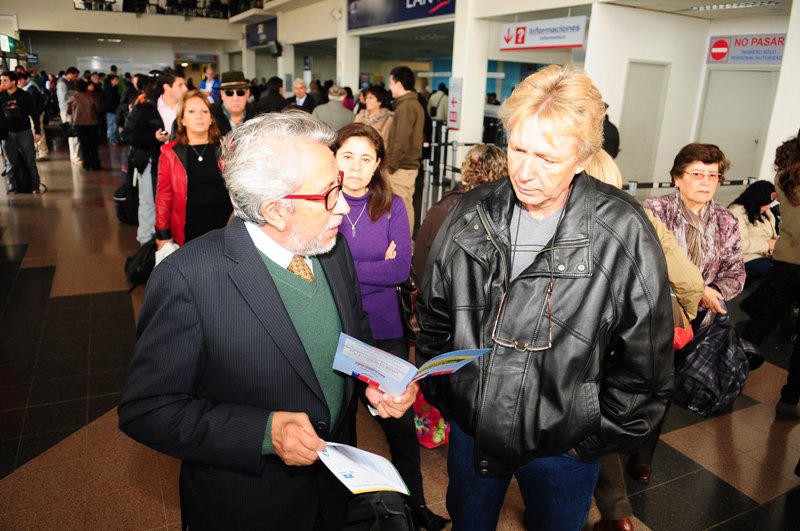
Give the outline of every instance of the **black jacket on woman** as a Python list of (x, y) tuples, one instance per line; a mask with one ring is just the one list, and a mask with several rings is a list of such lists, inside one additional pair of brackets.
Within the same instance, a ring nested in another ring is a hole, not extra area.
[[(665, 260), (653, 227), (632, 197), (583, 173), (575, 176), (562, 218), (550, 243), (518, 277), (509, 282), (512, 238), (509, 226), (517, 199), (508, 179), (478, 188), (465, 195), (442, 226), (431, 250), (418, 302), (421, 332), (417, 340), (417, 363), (423, 363), (438, 354), (457, 349), (492, 348), (490, 353), (453, 374), (420, 381), (426, 398), (475, 438), (475, 465), (480, 473), (511, 472), (536, 457), (561, 454), (573, 448), (583, 460), (632, 449), (646, 440), (661, 421), (673, 382), (673, 324)], [(516, 348), (502, 346), (493, 339), (516, 340)]]
[(144, 171), (149, 161), (151, 164), (151, 176), (153, 183), (153, 190), (156, 191), (158, 160), (162, 143), (156, 139), (155, 134), (159, 129), (164, 129), (164, 125), (154, 101), (145, 100), (132, 108), (126, 120), (121, 136), (122, 140), (131, 146), (129, 158), (129, 164), (137, 169), (140, 173)]

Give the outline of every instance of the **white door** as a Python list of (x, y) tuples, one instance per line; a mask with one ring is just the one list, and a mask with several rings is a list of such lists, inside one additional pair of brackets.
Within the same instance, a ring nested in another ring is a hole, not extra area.
[(620, 140), (620, 152), (616, 160), (624, 181), (652, 182), (655, 160), (663, 114), (668, 76), (668, 65), (630, 61), (628, 68), (621, 117), (619, 126)]
[(717, 144), (731, 162), (731, 167), (727, 174), (730, 179), (741, 179), (757, 176), (763, 153), (764, 140), (773, 102), (778, 72), (768, 71), (736, 70), (720, 70), (709, 70), (706, 92), (697, 138), (698, 142)]

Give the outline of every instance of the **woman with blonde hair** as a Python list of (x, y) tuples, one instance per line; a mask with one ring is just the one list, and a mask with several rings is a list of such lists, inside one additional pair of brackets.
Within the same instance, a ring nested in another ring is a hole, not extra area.
[(415, 280), (420, 280), (425, 270), (429, 251), (441, 225), (449, 213), (458, 203), (465, 193), (481, 185), (499, 180), (507, 177), (508, 173), (506, 152), (492, 144), (479, 144), (472, 147), (467, 154), (461, 168), (461, 182), (453, 189), (444, 194), (441, 200), (432, 206), (428, 211), (416, 235), (412, 265), (412, 272)]
[(226, 225), (232, 211), (232, 207), (217, 160), (217, 148), (219, 144), (220, 132), (213, 118), (206, 94), (197, 90), (184, 93), (176, 118), (177, 131), (175, 140), (162, 146), (158, 166), (158, 180), (156, 198), (156, 242), (158, 249), (167, 243), (173, 242), (180, 246), (192, 239), (212, 230)]

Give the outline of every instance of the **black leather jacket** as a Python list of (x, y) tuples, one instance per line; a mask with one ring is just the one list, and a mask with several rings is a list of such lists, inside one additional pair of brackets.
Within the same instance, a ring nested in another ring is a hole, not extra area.
[(645, 441), (661, 420), (673, 381), (673, 323), (664, 256), (652, 226), (632, 197), (583, 173), (575, 177), (565, 211), (554, 238), (529, 267), (510, 283), (510, 221), (516, 197), (508, 179), (467, 193), (443, 225), (432, 247), (417, 306), (421, 332), (417, 342), (417, 362), (421, 364), (441, 352), (470, 348), (492, 348), (492, 352), (454, 374), (421, 381), (426, 398), (475, 438), (475, 464), (479, 473), (510, 472), (535, 457), (560, 454), (574, 448), (582, 459), (593, 459), (607, 453), (630, 450)]

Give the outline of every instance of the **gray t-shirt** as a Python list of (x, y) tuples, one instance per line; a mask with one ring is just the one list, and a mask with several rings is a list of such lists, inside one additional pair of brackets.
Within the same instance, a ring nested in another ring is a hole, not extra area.
[(538, 254), (550, 241), (554, 235), (563, 209), (560, 209), (544, 219), (536, 219), (517, 203), (513, 212), (510, 226), (511, 240), (511, 280), (515, 279), (522, 271), (532, 264)]

